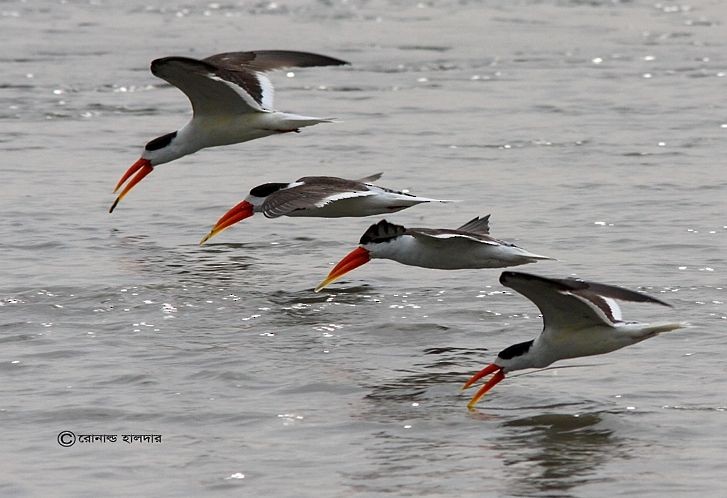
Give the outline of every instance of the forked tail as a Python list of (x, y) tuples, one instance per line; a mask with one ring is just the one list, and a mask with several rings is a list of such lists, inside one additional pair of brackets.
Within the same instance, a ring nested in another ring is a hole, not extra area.
[(557, 259), (555, 258), (550, 257), (542, 255), (534, 254), (535, 253), (525, 252), (527, 253), (523, 255), (528, 261), (526, 262), (531, 263), (533, 263), (539, 261), (551, 260), (552, 261), (557, 261)]
[(322, 118), (277, 112), (279, 119), (278, 122), (281, 128), (296, 130), (299, 128), (315, 125), (321, 123), (327, 123), (334, 122), (335, 118)]
[(643, 325), (635, 334), (640, 340), (642, 340), (653, 337), (661, 333), (688, 327), (689, 325), (683, 322), (674, 322), (668, 323)]
[(529, 257), (533, 258), (535, 260), (544, 260), (559, 261), (555, 258), (554, 258), (547, 256), (534, 254), (530, 254)]
[(650, 335), (656, 335), (663, 332), (667, 332), (675, 330), (682, 328), (685, 328), (689, 325), (683, 322), (682, 322), (665, 323), (661, 324), (650, 325), (645, 328), (644, 332)]

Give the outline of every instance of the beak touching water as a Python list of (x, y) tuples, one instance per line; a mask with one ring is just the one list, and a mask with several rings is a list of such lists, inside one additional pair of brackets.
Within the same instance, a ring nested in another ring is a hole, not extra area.
[(505, 375), (501, 367), (493, 363), (489, 365), (476, 374), (467, 381), (462, 388), (462, 390), (469, 388), (480, 379), (492, 373), (496, 374), (480, 389), (471, 399), (467, 405), (468, 409), (473, 409), (477, 402), (491, 389), (498, 383), (504, 379)]
[(218, 233), (238, 222), (253, 215), (254, 213), (254, 206), (250, 202), (243, 200), (231, 209), (220, 218), (210, 232), (200, 241), (200, 245), (202, 245)]
[(369, 251), (361, 247), (357, 247), (342, 259), (331, 271), (326, 278), (313, 291), (318, 292), (333, 282), (352, 270), (366, 263), (371, 259)]
[(127, 180), (131, 179), (124, 189), (118, 196), (112, 205), (109, 211), (111, 213), (113, 212), (119, 202), (127, 195), (130, 190), (146, 176), (154, 170), (149, 159), (140, 158), (128, 169), (117, 184), (114, 190), (115, 194)]

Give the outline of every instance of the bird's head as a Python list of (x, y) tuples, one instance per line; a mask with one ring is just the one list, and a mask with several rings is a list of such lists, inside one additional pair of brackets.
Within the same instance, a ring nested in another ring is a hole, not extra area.
[(494, 374), (487, 383), (478, 390), (476, 394), (472, 397), (467, 406), (472, 409), (483, 396), (497, 384), (505, 378), (505, 374), (510, 371), (534, 367), (528, 354), (533, 344), (533, 340), (524, 342), (512, 345), (506, 348), (499, 353), (495, 361), (470, 378), (465, 384), (462, 389), (466, 389), (472, 386), (473, 384), (487, 375)]
[(182, 141), (178, 139), (178, 132), (175, 131), (158, 137), (148, 142), (144, 147), (141, 158), (150, 161), (151, 165), (154, 166), (169, 162), (179, 158), (191, 152), (182, 147)]
[(176, 139), (178, 133), (176, 131), (156, 138), (146, 144), (141, 156), (135, 163), (131, 165), (118, 182), (114, 190), (115, 194), (127, 181), (129, 181), (116, 199), (111, 207), (109, 212), (113, 212), (118, 203), (130, 192), (132, 188), (142, 180), (146, 176), (153, 171), (154, 167), (181, 157), (190, 152), (181, 150), (180, 144)]
[(200, 246), (217, 234), (236, 223), (245, 219), (262, 210), (262, 206), (268, 196), (288, 186), (286, 183), (266, 183), (253, 188), (245, 199), (226, 212), (217, 222), (208, 234), (201, 240)]
[(259, 211), (262, 205), (269, 196), (283, 189), (287, 188), (290, 184), (286, 183), (266, 183), (257, 186), (250, 190), (249, 195), (244, 199), (256, 208), (255, 211)]
[(331, 283), (340, 278), (352, 270), (368, 262), (373, 258), (391, 258), (397, 250), (393, 242), (406, 232), (406, 228), (402, 226), (390, 223), (385, 220), (384, 220), (370, 226), (362, 236), (358, 247), (345, 256), (330, 272), (326, 278), (315, 288), (315, 292), (319, 292)]

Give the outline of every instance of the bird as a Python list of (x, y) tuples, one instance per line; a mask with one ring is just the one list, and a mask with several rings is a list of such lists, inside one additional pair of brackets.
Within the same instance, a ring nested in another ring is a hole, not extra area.
[(672, 307), (667, 303), (645, 294), (620, 287), (572, 278), (560, 279), (513, 271), (504, 271), (499, 280), (501, 284), (514, 290), (531, 300), (538, 308), (542, 314), (544, 326), (540, 335), (533, 340), (511, 345), (500, 352), (495, 361), (470, 378), (461, 389), (467, 389), (489, 374), (494, 374), (484, 386), (480, 388), (467, 405), (471, 409), (491, 389), (505, 378), (506, 373), (522, 369), (546, 367), (558, 360), (608, 353), (632, 345), (659, 334), (685, 327), (685, 323), (668, 323), (648, 324), (622, 320), (622, 314), (616, 300), (651, 303)]
[(396, 212), (421, 203), (436, 202), (444, 203), (453, 201), (422, 197), (371, 184), (381, 177), (382, 173), (375, 174), (355, 180), (324, 176), (316, 176), (304, 177), (290, 183), (267, 183), (254, 187), (245, 199), (229, 210), (221, 217), (213, 228), (201, 241), (200, 246), (223, 230), (257, 212), (262, 212), (267, 219), (284, 216), (323, 217), (327, 218), (350, 217), (361, 217)]
[(489, 236), (489, 224), (490, 214), (483, 217), (478, 216), (456, 229), (408, 228), (382, 220), (370, 226), (360, 239), (359, 246), (344, 257), (314, 290), (318, 292), (345, 274), (375, 258), (390, 259), (406, 265), (449, 270), (462, 269), (499, 268), (536, 262), (540, 260), (552, 260), (553, 258), (531, 253), (513, 244)]
[(141, 156), (125, 173), (117, 184), (114, 194), (129, 180), (108, 211), (112, 212), (125, 195), (157, 166), (193, 153), (201, 149), (244, 142), (279, 133), (299, 132), (300, 128), (326, 122), (332, 122), (332, 118), (320, 118), (273, 111), (273, 86), (265, 73), (272, 70), (293, 67), (336, 66), (350, 64), (345, 61), (328, 56), (305, 52), (278, 50), (261, 50), (255, 51), (219, 53), (200, 60), (188, 57), (172, 56), (152, 60), (151, 73), (183, 91), (191, 102), (193, 113), (191, 120), (179, 130), (157, 137), (146, 144)]

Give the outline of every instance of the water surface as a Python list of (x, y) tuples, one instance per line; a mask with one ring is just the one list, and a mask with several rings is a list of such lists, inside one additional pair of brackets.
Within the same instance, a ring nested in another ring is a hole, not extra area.
[[(3, 383), (0, 414), (6, 434), (0, 490), (4, 495), (110, 495), (381, 496), (649, 496), (722, 494), (725, 454), (725, 295), (727, 110), (724, 104), (727, 11), (720, 2), (662, 3), (644, 2), (306, 1), (143, 4), (131, 2), (4, 2), (0, 8), (0, 28), (4, 36), (0, 147), (2, 151), (0, 299)], [(413, 207), (388, 219), (410, 226), (455, 227), (477, 215), (492, 214), (492, 233), (559, 260), (521, 268), (550, 276), (574, 275), (646, 291), (675, 305), (673, 310), (649, 305), (625, 306), (627, 319), (689, 321), (693, 326), (608, 355), (562, 363), (592, 365), (512, 378), (499, 385), (470, 414), (459, 386), (506, 346), (535, 337), (542, 325), (535, 306), (498, 284), (498, 270), (443, 272), (374, 261), (317, 295), (311, 290), (377, 218), (328, 220), (252, 217), (200, 247), (197, 243), (221, 214), (259, 183), (323, 174), (356, 178), (381, 171), (383, 185), (463, 203)], [(185, 97), (148, 73), (149, 60), (164, 55), (206, 56), (217, 52), (269, 48), (310, 50), (350, 60), (353, 66), (273, 73), (278, 109), (341, 119), (334, 124), (187, 156), (154, 172), (109, 215), (113, 186), (148, 140), (183, 125), (189, 111)], [(80, 434), (162, 434), (162, 444), (93, 443), (61, 448), (55, 438), (64, 429)]]

